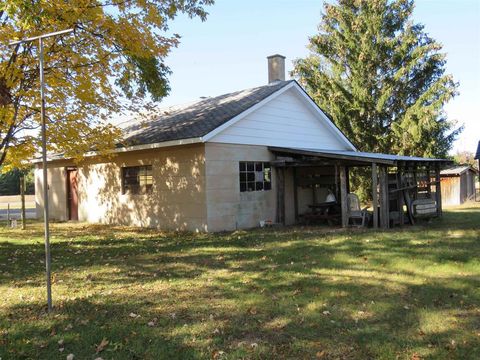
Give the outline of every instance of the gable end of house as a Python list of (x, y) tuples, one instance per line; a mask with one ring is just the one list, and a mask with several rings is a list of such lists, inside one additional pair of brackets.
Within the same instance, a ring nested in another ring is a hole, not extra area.
[(293, 81), (289, 85), (282, 88), (252, 107), (212, 131), (202, 138), (205, 142), (253, 145), (278, 146), (322, 150), (345, 150), (356, 151), (355, 147), (306, 93), (297, 82)]

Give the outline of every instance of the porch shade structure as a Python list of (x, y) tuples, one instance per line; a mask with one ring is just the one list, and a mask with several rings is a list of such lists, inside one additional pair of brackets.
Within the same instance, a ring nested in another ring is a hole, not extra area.
[[(297, 185), (299, 181), (297, 177), (298, 170), (302, 168), (333, 167), (335, 171), (335, 188), (338, 188), (339, 202), (341, 209), (341, 223), (344, 228), (348, 226), (347, 196), (349, 192), (349, 168), (356, 167), (370, 167), (372, 171), (372, 194), (373, 224), (374, 228), (380, 227), (385, 229), (394, 224), (403, 225), (405, 221), (404, 205), (406, 205), (407, 220), (411, 224), (415, 223), (415, 218), (423, 215), (442, 216), (442, 211), (440, 181), (440, 170), (444, 167), (451, 164), (450, 160), (353, 151), (334, 150), (322, 150), (298, 148), (269, 147), (270, 151), (275, 155), (275, 159), (272, 163), (280, 180), (277, 187), (277, 221), (285, 224), (285, 183), (286, 169), (293, 168), (293, 194), (295, 214), (295, 220), (299, 219)], [(415, 211), (417, 203), (419, 211)]]

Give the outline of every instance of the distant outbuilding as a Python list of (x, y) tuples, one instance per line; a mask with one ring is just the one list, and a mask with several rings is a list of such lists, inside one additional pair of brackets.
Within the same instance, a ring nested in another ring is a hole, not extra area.
[(461, 165), (442, 170), (440, 173), (441, 183), (442, 201), (444, 205), (459, 205), (474, 197), (475, 193), (475, 175), (478, 175), (478, 171), (474, 168), (468, 165)]

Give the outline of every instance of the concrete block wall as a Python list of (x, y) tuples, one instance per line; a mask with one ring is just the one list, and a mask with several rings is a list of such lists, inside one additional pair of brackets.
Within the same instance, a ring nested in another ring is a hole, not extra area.
[(205, 143), (205, 150), (206, 196), (208, 224), (208, 231), (218, 231), (257, 227), (260, 221), (269, 219), (275, 222), (276, 206), (275, 174), (272, 177), (272, 190), (262, 191), (240, 192), (239, 177), (239, 161), (271, 161), (275, 158), (266, 146), (240, 145), (216, 143)]
[[(94, 223), (120, 224), (136, 226), (144, 226), (175, 230), (206, 231), (207, 227), (205, 184), (205, 160), (203, 144), (190, 145), (124, 153), (110, 158), (88, 158), (78, 165), (78, 182), (79, 220)], [(49, 163), (49, 194), (51, 218), (58, 220), (68, 220), (65, 167), (75, 165), (70, 162), (61, 161)], [(134, 195), (121, 193), (121, 168), (125, 166), (139, 166), (142, 165), (152, 165), (153, 187), (151, 194)], [(38, 213), (43, 214), (43, 186), (40, 166), (36, 172), (36, 200)]]

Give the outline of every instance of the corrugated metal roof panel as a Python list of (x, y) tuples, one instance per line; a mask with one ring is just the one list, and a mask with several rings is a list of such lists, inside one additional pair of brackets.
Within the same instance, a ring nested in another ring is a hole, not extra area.
[(295, 154), (317, 156), (327, 158), (337, 158), (355, 161), (362, 161), (371, 163), (376, 162), (386, 164), (394, 165), (400, 162), (418, 162), (441, 163), (448, 163), (452, 161), (444, 159), (427, 158), (388, 154), (361, 152), (337, 150), (320, 150), (301, 148), (285, 148), (271, 147), (271, 151), (283, 152)]
[(476, 169), (473, 169), (471, 166), (467, 165), (463, 165), (461, 166), (457, 166), (445, 169), (441, 171), (441, 175), (459, 175), (469, 170), (469, 169), (475, 172), (476, 172)]

